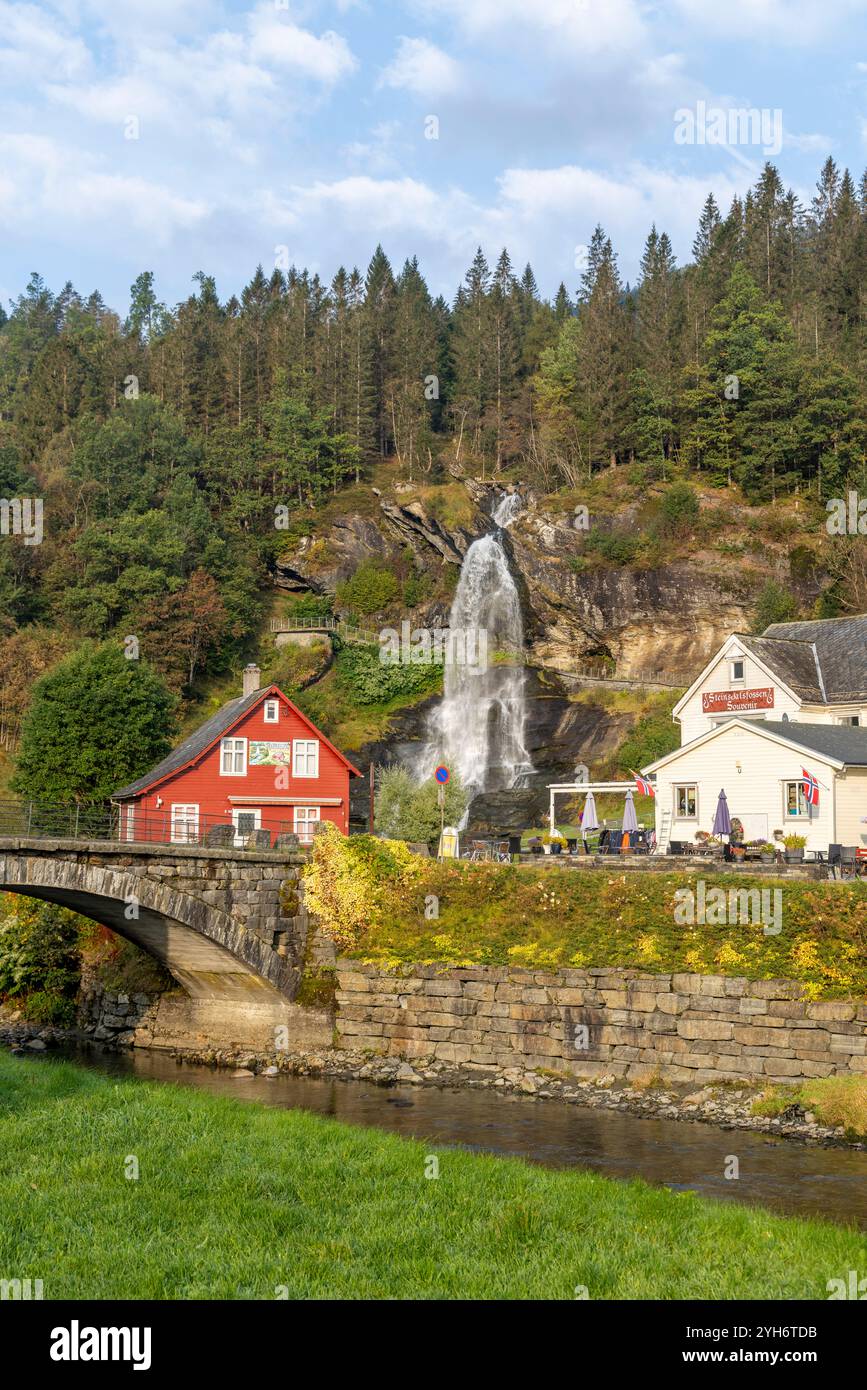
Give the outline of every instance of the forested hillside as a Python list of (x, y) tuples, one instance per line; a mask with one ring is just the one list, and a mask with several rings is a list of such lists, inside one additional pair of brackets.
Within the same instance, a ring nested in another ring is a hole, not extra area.
[(678, 267), (665, 231), (649, 230), (637, 287), (623, 284), (610, 238), (597, 227), (582, 271), (548, 303), (540, 297), (532, 267), (514, 267), (505, 249), (492, 266), (479, 249), (451, 303), (431, 295), (416, 259), (394, 268), (378, 247), (365, 273), (340, 267), (329, 284), (301, 269), (257, 270), (240, 294), (223, 301), (213, 278), (200, 270), (184, 303), (166, 307), (150, 271), (137, 276), (125, 321), (94, 291), (85, 297), (69, 284), (54, 293), (37, 274), (0, 318), (0, 496), (44, 498), (45, 541), (0, 540), (0, 741), (13, 747), (32, 679), (84, 639), (136, 637), (171, 689), (188, 697), (202, 676), (229, 668), (259, 624), (273, 562), (311, 523), (311, 511), (389, 458), (404, 478), (430, 486), (460, 476), (521, 478), (538, 493), (580, 492), (603, 469), (626, 467), (640, 484), (693, 476), (705, 486), (735, 486), (751, 502), (767, 504), (797, 491), (820, 502), (863, 480), (867, 423), (867, 174), (858, 187), (828, 159), (810, 207), (801, 207), (769, 164), (753, 190), (724, 213), (707, 197), (688, 266)]

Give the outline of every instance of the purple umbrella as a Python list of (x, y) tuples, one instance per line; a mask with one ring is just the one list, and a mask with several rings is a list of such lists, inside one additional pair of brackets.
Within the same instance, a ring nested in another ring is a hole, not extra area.
[(622, 833), (637, 831), (639, 827), (635, 810), (632, 790), (630, 788), (626, 793), (622, 826)]
[(725, 791), (721, 788), (712, 829), (714, 835), (723, 836), (731, 836), (731, 821)]

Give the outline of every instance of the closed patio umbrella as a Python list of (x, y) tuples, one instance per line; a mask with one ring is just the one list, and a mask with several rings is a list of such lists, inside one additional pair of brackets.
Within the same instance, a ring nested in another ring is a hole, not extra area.
[(599, 825), (594, 795), (591, 790), (587, 795), (581, 819), (581, 832), (585, 853), (589, 853), (587, 842), (588, 833), (597, 830)]
[(714, 835), (723, 836), (731, 836), (731, 820), (725, 790), (721, 789), (719, 796), (712, 829)]
[(637, 831), (639, 827), (635, 810), (632, 790), (630, 788), (626, 793), (622, 825), (622, 830), (624, 833)]

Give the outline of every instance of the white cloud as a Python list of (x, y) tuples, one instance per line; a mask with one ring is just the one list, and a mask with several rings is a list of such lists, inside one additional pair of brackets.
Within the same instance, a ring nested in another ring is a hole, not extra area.
[(104, 172), (96, 163), (71, 148), (42, 136), (12, 135), (0, 137), (0, 164), (11, 177), (0, 183), (0, 224), (19, 234), (42, 229), (47, 222), (66, 229), (87, 228), (94, 237), (103, 235), (107, 227), (117, 243), (119, 227), (126, 236), (143, 233), (157, 246), (168, 244), (177, 232), (188, 231), (204, 220), (209, 210), (201, 199), (185, 197), (164, 186), (144, 178)]
[(602, 223), (621, 255), (624, 276), (635, 280), (642, 246), (652, 224), (669, 232), (681, 262), (688, 260), (698, 218), (709, 191), (713, 191), (725, 212), (735, 193), (744, 193), (744, 184), (727, 174), (687, 177), (637, 163), (611, 175), (571, 165), (548, 168), (509, 168), (500, 176), (494, 196), (486, 201), (454, 186), (440, 192), (419, 179), (360, 176), (293, 186), (285, 202), (268, 191), (258, 200), (254, 215), (275, 234), (279, 227), (318, 247), (317, 269), (327, 272), (354, 257), (363, 264), (379, 239), (396, 260), (416, 252), (436, 291), (451, 295), (461, 280), (477, 245), (481, 244), (491, 262), (505, 244), (515, 265), (531, 262), (544, 289), (551, 293), (562, 278), (573, 291), (580, 277), (574, 261), (576, 246), (588, 243), (597, 221)]
[(493, 36), (504, 37), (513, 45), (521, 34), (531, 34), (558, 48), (568, 47), (571, 56), (590, 58), (606, 49), (618, 52), (644, 44), (647, 33), (638, 0), (421, 0), (422, 8), (434, 18), (446, 15), (452, 17), (463, 34), (472, 39), (485, 39)]
[(124, 48), (125, 36), (119, 36), (114, 72), (89, 81), (48, 80), (43, 90), (52, 101), (91, 121), (119, 127), (130, 116), (137, 117), (149, 137), (156, 126), (173, 131), (175, 155), (196, 135), (250, 163), (257, 145), (261, 156), (267, 154), (263, 134), (279, 117), (284, 120), (310, 103), (309, 85), (326, 92), (358, 65), (345, 39), (330, 31), (317, 37), (266, 3), (251, 11), (242, 30), (222, 29), (186, 42), (143, 24), (128, 50)]
[(280, 18), (272, 3), (266, 1), (254, 11), (249, 21), (250, 36), (249, 53), (252, 60), (266, 66), (295, 71), (316, 81), (329, 85), (354, 71), (358, 64), (347, 42), (341, 35), (329, 30), (318, 37), (287, 19)]
[(867, 0), (727, 0), (723, 5), (717, 0), (674, 0), (674, 4), (683, 19), (698, 32), (711, 33), (735, 42), (745, 42), (752, 38), (771, 38), (780, 43), (797, 46), (808, 45), (836, 33), (841, 26), (867, 12)]
[(399, 47), (392, 62), (384, 69), (380, 77), (380, 85), (409, 91), (422, 96), (436, 96), (456, 91), (461, 86), (462, 74), (460, 64), (436, 45), (424, 39), (400, 37)]
[(64, 80), (80, 77), (90, 68), (90, 56), (87, 47), (81, 39), (62, 31), (61, 27), (40, 9), (33, 5), (9, 3), (0, 0), (0, 77), (5, 81), (22, 80), (32, 82), (43, 72), (51, 71)]

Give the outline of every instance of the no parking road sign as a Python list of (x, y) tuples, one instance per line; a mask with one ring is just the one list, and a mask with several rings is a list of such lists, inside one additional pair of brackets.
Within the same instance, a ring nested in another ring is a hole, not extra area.
[(436, 781), (442, 785), (446, 784), (449, 780), (450, 776), (449, 768), (444, 765), (439, 765), (435, 770), (435, 774), (434, 774)]

